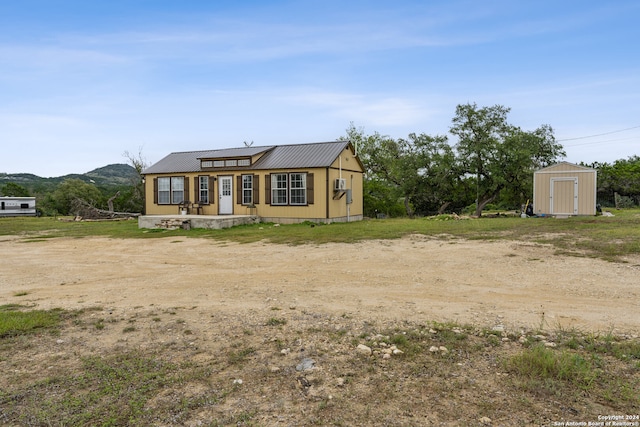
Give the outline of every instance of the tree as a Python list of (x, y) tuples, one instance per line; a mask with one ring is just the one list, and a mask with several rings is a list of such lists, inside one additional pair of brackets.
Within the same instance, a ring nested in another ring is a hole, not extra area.
[(513, 198), (530, 194), (530, 183), (534, 169), (547, 166), (565, 155), (561, 145), (556, 143), (551, 126), (544, 125), (532, 132), (527, 132), (509, 124), (506, 119), (510, 109), (499, 105), (479, 108), (474, 104), (457, 105), (456, 112), (450, 132), (458, 137), (456, 148), (463, 172), (475, 178), (476, 200), (475, 215), (479, 217), (487, 204), (495, 200), (503, 190)]
[(66, 179), (49, 195), (45, 199), (44, 203), (45, 207), (48, 211), (52, 211), (62, 215), (74, 214), (72, 207), (76, 199), (81, 200), (95, 206), (101, 201), (102, 195), (98, 188), (91, 184), (85, 182), (79, 179)]
[(640, 156), (632, 156), (627, 159), (616, 160), (613, 164), (603, 163), (594, 163), (589, 166), (598, 170), (598, 197), (608, 204), (614, 205), (620, 201), (615, 199), (617, 193), (619, 197), (626, 197), (633, 201), (634, 204), (640, 204)]
[(149, 166), (142, 154), (142, 147), (139, 146), (138, 153), (134, 155), (128, 151), (123, 152), (123, 156), (127, 158), (131, 166), (136, 170), (137, 174), (136, 178), (132, 178), (131, 187), (129, 208), (135, 212), (143, 212), (145, 204), (145, 193), (142, 172)]
[(9, 182), (1, 188), (0, 193), (5, 196), (18, 197), (29, 197), (30, 195), (29, 190), (21, 185)]
[[(347, 132), (351, 141), (358, 145), (358, 152), (361, 160), (365, 166), (365, 189), (375, 188), (379, 194), (387, 193), (389, 199), (396, 200), (401, 199), (404, 206), (406, 215), (411, 217), (416, 213), (414, 206), (418, 200), (431, 202), (431, 204), (443, 204), (449, 191), (448, 187), (453, 178), (450, 167), (454, 158), (453, 151), (448, 144), (445, 136), (432, 136), (424, 134), (410, 134), (407, 139), (393, 139), (376, 133), (367, 137), (362, 129), (356, 130), (352, 123)], [(386, 191), (382, 191), (385, 183)]]

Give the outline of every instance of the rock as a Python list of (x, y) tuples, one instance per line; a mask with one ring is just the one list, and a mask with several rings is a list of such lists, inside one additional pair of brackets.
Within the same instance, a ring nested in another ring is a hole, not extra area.
[(372, 349), (369, 347), (365, 345), (361, 344), (359, 344), (356, 349), (357, 352), (361, 354), (367, 355), (371, 355), (372, 353)]
[(557, 346), (557, 344), (553, 342), (544, 342), (544, 346), (546, 347), (550, 347), (553, 348)]
[(316, 362), (312, 359), (308, 358), (304, 358), (296, 367), (297, 372), (298, 371), (303, 371), (310, 370), (314, 368)]
[(486, 425), (490, 425), (492, 422), (492, 420), (488, 417), (485, 416), (485, 417), (480, 418), (478, 421), (482, 424)]
[(505, 330), (505, 329), (504, 325), (500, 324), (495, 326), (492, 328), (492, 331), (499, 332), (504, 332)]
[(280, 351), (280, 355), (281, 354), (285, 356), (289, 354), (290, 352), (290, 348), (285, 348), (287, 349), (283, 349)]
[(396, 348), (397, 349), (395, 349), (392, 351), (393, 355), (398, 355), (403, 354), (403, 351), (400, 350)]
[(343, 387), (345, 383), (345, 379), (341, 377), (338, 377), (336, 381), (336, 385), (339, 387)]
[(233, 382), (233, 384), (237, 384), (239, 385), (243, 384), (243, 380), (241, 379), (234, 379)]
[(433, 334), (437, 334), (437, 331), (433, 329), (429, 329), (429, 333)]
[(383, 354), (382, 358), (385, 359), (389, 359), (391, 358), (391, 354), (387, 353)]
[(280, 371), (280, 368), (276, 366), (271, 366), (269, 369), (271, 373), (276, 373)]
[(434, 353), (439, 351), (438, 347), (434, 346), (431, 346), (429, 349), (430, 352)]
[(440, 345), (439, 350), (444, 353), (448, 353), (449, 351), (445, 346), (441, 346)]

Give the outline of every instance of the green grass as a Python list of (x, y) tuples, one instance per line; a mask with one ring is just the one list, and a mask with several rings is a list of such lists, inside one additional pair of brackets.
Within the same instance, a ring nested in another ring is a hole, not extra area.
[(374, 239), (397, 239), (414, 233), (439, 239), (502, 240), (517, 240), (554, 245), (560, 254), (594, 257), (620, 262), (625, 255), (640, 255), (640, 209), (614, 210), (614, 217), (573, 217), (568, 219), (503, 217), (466, 220), (444, 220), (440, 217), (410, 219), (406, 218), (360, 221), (349, 223), (336, 223), (327, 225), (305, 223), (275, 227), (269, 223), (248, 225), (219, 230), (194, 229), (190, 230), (151, 230), (139, 229), (135, 220), (112, 222), (63, 222), (51, 217), (39, 218), (0, 218), (0, 235), (21, 235), (24, 242), (60, 237), (80, 238), (90, 236), (101, 236), (119, 238), (195, 237), (244, 243), (263, 241), (274, 243), (296, 245), (300, 244), (351, 243)]
[(63, 310), (59, 309), (47, 310), (43, 310), (21, 311), (22, 306), (13, 304), (9, 305), (4, 305), (0, 306), (0, 338), (3, 338), (28, 334), (44, 330), (52, 330), (56, 328), (62, 320)]

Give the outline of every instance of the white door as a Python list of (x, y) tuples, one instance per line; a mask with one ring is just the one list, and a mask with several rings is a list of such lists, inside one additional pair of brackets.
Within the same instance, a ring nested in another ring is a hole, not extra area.
[(226, 214), (233, 214), (232, 177), (230, 176), (222, 176), (218, 178), (219, 188), (218, 187), (219, 200), (219, 214), (223, 215)]

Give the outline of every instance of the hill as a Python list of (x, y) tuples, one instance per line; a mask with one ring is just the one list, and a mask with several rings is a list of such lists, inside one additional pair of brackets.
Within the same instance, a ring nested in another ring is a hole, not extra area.
[(132, 166), (125, 164), (112, 164), (98, 168), (83, 174), (70, 174), (58, 177), (45, 178), (29, 173), (10, 174), (0, 173), (0, 186), (10, 183), (14, 183), (22, 186), (34, 193), (45, 192), (53, 190), (56, 186), (67, 179), (79, 179), (85, 182), (94, 184), (99, 187), (105, 187), (129, 185), (137, 178), (137, 172)]

